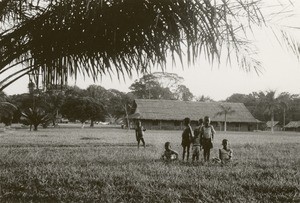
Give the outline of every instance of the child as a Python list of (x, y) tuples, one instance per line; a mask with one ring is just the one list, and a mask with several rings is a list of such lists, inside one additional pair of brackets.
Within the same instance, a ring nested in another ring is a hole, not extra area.
[(229, 143), (227, 139), (223, 139), (222, 143), (223, 147), (222, 149), (219, 149), (219, 158), (221, 163), (224, 164), (225, 164), (231, 161), (232, 159), (233, 154), (233, 150), (228, 147)]
[(199, 118), (198, 125), (194, 131), (193, 147), (193, 151), (192, 160), (194, 163), (195, 159), (198, 161), (199, 161), (199, 157), (201, 149), (201, 144), (200, 133), (201, 129), (203, 126), (203, 119), (201, 118), (200, 120)]
[(215, 131), (212, 125), (210, 125), (210, 118), (207, 116), (205, 116), (204, 119), (204, 125), (201, 129), (200, 137), (202, 145), (204, 152), (203, 151), (204, 158), (204, 162), (209, 161), (210, 157), (210, 149), (214, 148), (213, 147), (213, 141), (215, 133)]
[(187, 161), (189, 158), (190, 145), (193, 139), (193, 133), (192, 129), (190, 125), (190, 118), (185, 118), (184, 121), (185, 128), (182, 134), (182, 142), (181, 144), (183, 148), (183, 154), (182, 158), (184, 161), (185, 155), (187, 152)]
[(165, 145), (165, 150), (163, 156), (162, 154), (162, 159), (167, 161), (171, 161), (179, 159), (178, 158), (178, 153), (175, 151), (171, 149), (171, 147), (170, 142), (166, 142)]
[(145, 149), (145, 142), (143, 137), (144, 133), (145, 130), (146, 132), (146, 129), (141, 125), (141, 121), (139, 119), (137, 122), (137, 126), (135, 130), (136, 134), (136, 138), (138, 143), (138, 147), (139, 149), (140, 142), (141, 140)]

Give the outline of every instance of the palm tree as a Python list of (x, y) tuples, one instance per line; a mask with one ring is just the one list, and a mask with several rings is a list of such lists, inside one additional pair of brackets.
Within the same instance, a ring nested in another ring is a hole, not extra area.
[(41, 124), (44, 126), (46, 126), (51, 119), (46, 112), (41, 108), (38, 107), (34, 108), (30, 108), (23, 112), (22, 111), (22, 116), (21, 118), (22, 122), (26, 125), (30, 125), (30, 132), (32, 128), (32, 126), (34, 127), (33, 130), (36, 131), (38, 130), (38, 126)]
[(290, 109), (291, 104), (292, 100), (298, 96), (299, 95), (289, 95), (291, 94), (287, 92), (283, 92), (277, 97), (279, 104), (279, 105), (283, 112), (283, 130), (285, 130), (284, 126), (286, 125), (286, 111)]
[[(41, 0), (37, 1), (19, 0), (1, 0), (0, 7), (0, 74), (8, 72), (21, 64), (21, 68), (6, 76), (0, 82), (0, 91), (26, 74), (34, 74), (37, 81), (41, 75), (45, 86), (56, 83), (62, 85), (67, 82), (69, 75), (76, 76), (81, 73), (96, 80), (104, 74), (117, 73), (119, 77), (127, 73), (130, 77), (134, 71), (144, 73), (155, 65), (161, 65), (163, 69), (170, 54), (174, 61), (177, 55), (182, 62), (183, 56), (187, 57), (188, 62), (193, 62), (200, 54), (204, 54), (211, 63), (218, 62), (224, 53), (228, 58), (234, 52), (240, 67), (248, 71), (252, 69), (259, 70), (260, 64), (255, 57), (255, 46), (248, 41), (248, 32), (254, 25), (263, 26), (268, 24), (262, 13), (263, 1), (242, 1), (238, 0), (226, 1), (192, 0), (91, 0)], [(283, 31), (285, 43), (293, 49), (295, 55), (299, 54), (298, 49), (294, 50), (297, 42), (290, 39)]]
[(226, 133), (227, 127), (227, 115), (230, 115), (236, 112), (235, 111), (234, 108), (233, 110), (231, 106), (227, 105), (221, 105), (219, 106), (221, 109), (222, 110), (218, 112), (217, 111), (216, 116), (220, 116), (224, 115), (224, 130)]
[[(13, 118), (14, 113), (18, 108), (13, 104), (9, 102), (3, 101), (1, 102), (0, 103), (0, 120), (2, 120), (5, 124), (6, 126), (10, 126), (11, 124), (11, 122)], [(8, 122), (4, 122), (3, 119), (6, 118), (5, 120), (9, 121)]]
[(278, 98), (276, 98), (276, 91), (274, 90), (270, 90), (266, 92), (266, 94), (262, 92), (259, 93), (262, 104), (264, 105), (265, 111), (269, 116), (270, 114), (271, 122), (271, 131), (273, 134), (274, 130), (274, 116), (275, 110), (279, 108), (280, 102)]

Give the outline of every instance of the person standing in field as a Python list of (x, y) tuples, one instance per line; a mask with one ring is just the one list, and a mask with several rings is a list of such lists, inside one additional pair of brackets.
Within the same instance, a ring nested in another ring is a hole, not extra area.
[(145, 130), (146, 132), (146, 130), (142, 125), (140, 119), (139, 121), (138, 119), (137, 124), (135, 131), (136, 135), (136, 139), (138, 143), (138, 149), (140, 145), (140, 144), (141, 140), (145, 149), (144, 133)]
[(213, 127), (210, 123), (210, 118), (207, 116), (205, 116), (204, 119), (204, 125), (201, 129), (200, 134), (201, 143), (203, 148), (204, 161), (206, 162), (209, 161), (210, 157), (210, 151), (213, 147), (213, 141), (215, 133), (216, 133)]
[(195, 160), (199, 161), (199, 159), (201, 148), (201, 144), (200, 133), (201, 129), (203, 126), (203, 120), (201, 117), (198, 122), (198, 126), (195, 128), (194, 133), (193, 146), (193, 150), (192, 161), (194, 162)]
[(184, 119), (184, 122), (185, 128), (182, 134), (182, 139), (181, 146), (183, 147), (183, 151), (182, 160), (184, 160), (185, 158), (185, 154), (187, 154), (187, 160), (186, 158), (187, 162), (189, 158), (190, 146), (191, 142), (192, 144), (193, 137), (193, 133), (190, 123), (190, 117), (189, 119), (188, 117)]

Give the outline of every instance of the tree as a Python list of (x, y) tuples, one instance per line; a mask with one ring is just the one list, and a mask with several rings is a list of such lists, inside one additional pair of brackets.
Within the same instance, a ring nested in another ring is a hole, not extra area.
[(41, 98), (45, 101), (45, 105), (44, 105), (49, 117), (51, 118), (53, 126), (55, 126), (58, 118), (60, 117), (60, 110), (63, 104), (65, 99), (65, 95), (63, 91), (57, 90), (48, 90), (40, 95)]
[(218, 112), (217, 111), (216, 116), (220, 116), (224, 115), (224, 130), (226, 133), (227, 127), (227, 115), (230, 115), (236, 112), (235, 111), (234, 109), (231, 108), (233, 107), (223, 104), (219, 106), (221, 109), (222, 110)]
[(135, 81), (129, 88), (130, 89), (132, 94), (137, 98), (142, 99), (164, 99), (169, 100), (174, 99), (174, 97), (172, 93), (168, 87), (162, 87), (158, 81), (157, 82), (157, 77), (152, 74), (146, 74), (148, 75), (143, 75), (140, 79)]
[(79, 120), (82, 124), (82, 128), (84, 127), (84, 123), (88, 120), (91, 120), (91, 127), (93, 127), (94, 121), (103, 121), (105, 113), (102, 105), (100, 104), (92, 98), (90, 97), (75, 97), (69, 96), (66, 100), (61, 109), (63, 115), (67, 117), (70, 120)]
[(271, 131), (273, 134), (274, 130), (274, 116), (275, 110), (279, 108), (279, 101), (277, 97), (276, 99), (276, 91), (274, 90), (270, 90), (265, 93), (263, 92), (258, 93), (260, 94), (260, 98), (263, 105), (265, 109), (264, 113), (270, 115), (271, 121)]
[(194, 95), (190, 92), (189, 88), (188, 88), (184, 85), (179, 85), (176, 90), (175, 94), (175, 98), (178, 100), (185, 101), (191, 101), (194, 97)]
[(215, 101), (208, 96), (207, 96), (202, 95), (198, 97), (197, 96), (196, 101), (203, 102), (213, 102)]
[(17, 107), (11, 103), (5, 101), (1, 101), (0, 104), (0, 121), (4, 123), (6, 127), (7, 126), (10, 126), (13, 119), (14, 113), (16, 110), (17, 112)]
[[(142, 0), (138, 1), (126, 0), (103, 0), (99, 1), (61, 0), (18, 1), (12, 0), (6, 0), (0, 2), (0, 74), (10, 70), (21, 64), (21, 68), (0, 81), (0, 91), (20, 78), (30, 73), (34, 73), (37, 81), (39, 75), (43, 75), (44, 84), (62, 84), (66, 83), (70, 75), (77, 77), (80, 72), (97, 80), (100, 75), (115, 72), (119, 75), (126, 74), (130, 75), (134, 72), (145, 73), (156, 64), (164, 68), (169, 54), (176, 63), (176, 55), (182, 61), (185, 56), (188, 62), (193, 62), (200, 54), (204, 54), (211, 63), (220, 61), (222, 55), (229, 57), (235, 54), (233, 58), (237, 60), (241, 68), (248, 70), (254, 69), (259, 71), (260, 63), (253, 56), (256, 48), (249, 43), (248, 32), (254, 26), (269, 26), (268, 21), (264, 18), (263, 1), (242, 1), (238, 0), (226, 1), (213, 1), (169, 0), (160, 1), (152, 0)], [(298, 42), (284, 32), (279, 32), (283, 35), (283, 39), (295, 54), (299, 55)]]
[(29, 109), (22, 112), (22, 116), (21, 119), (22, 123), (26, 125), (30, 125), (30, 132), (32, 128), (32, 126), (34, 127), (33, 130), (36, 131), (38, 130), (38, 127), (41, 123), (43, 126), (47, 126), (50, 119), (48, 115), (45, 111), (44, 109), (37, 107), (33, 108), (29, 108)]

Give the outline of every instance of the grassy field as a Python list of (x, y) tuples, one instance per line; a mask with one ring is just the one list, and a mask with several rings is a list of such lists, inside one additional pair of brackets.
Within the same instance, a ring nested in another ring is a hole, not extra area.
[(234, 164), (225, 166), (214, 164), (192, 163), (179, 161), (167, 164), (159, 160), (163, 150), (164, 142), (171, 141), (173, 148), (181, 154), (180, 141), (181, 131), (146, 131), (145, 140), (147, 144), (146, 148), (137, 149), (135, 140), (134, 131), (115, 129), (101, 128), (97, 127), (93, 129), (87, 128), (83, 129), (72, 127), (74, 128), (64, 128), (42, 129), (36, 132), (30, 132), (26, 129), (10, 130), (0, 133), (0, 202), (300, 202), (300, 133), (279, 133), (271, 134), (267, 132), (247, 133), (217, 132), (213, 153), (216, 157), (222, 139), (227, 138), (231, 142), (231, 147), (234, 151)]

